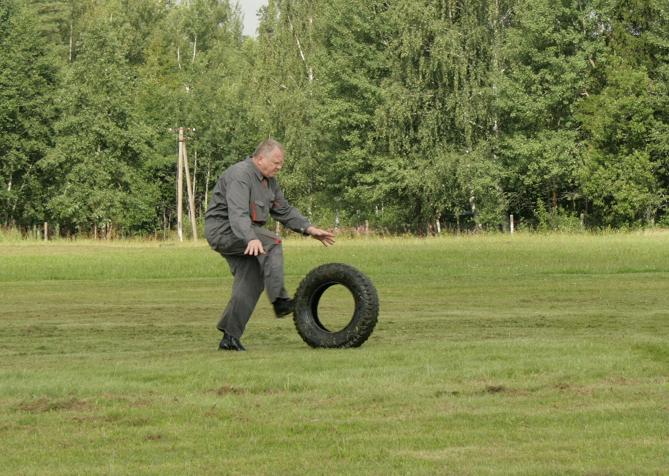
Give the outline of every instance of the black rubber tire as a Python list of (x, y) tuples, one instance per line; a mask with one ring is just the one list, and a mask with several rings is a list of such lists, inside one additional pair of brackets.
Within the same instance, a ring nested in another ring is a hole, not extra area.
[[(299, 334), (308, 345), (315, 348), (342, 348), (357, 347), (363, 344), (369, 337), (373, 331), (378, 319), (379, 303), (377, 291), (369, 278), (352, 266), (339, 263), (323, 264), (309, 272), (300, 284), (295, 296), (294, 323)], [(334, 331), (328, 329), (320, 322), (318, 314), (318, 304), (324, 292), (330, 287), (339, 284), (345, 286), (353, 295), (355, 304), (352, 319), (343, 329)]]

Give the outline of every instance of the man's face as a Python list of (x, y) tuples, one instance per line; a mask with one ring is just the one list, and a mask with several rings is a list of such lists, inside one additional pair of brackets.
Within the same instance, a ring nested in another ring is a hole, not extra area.
[(266, 177), (270, 178), (276, 176), (283, 166), (284, 158), (283, 154), (280, 149), (275, 149), (268, 154), (262, 155), (256, 158), (255, 163), (262, 174)]

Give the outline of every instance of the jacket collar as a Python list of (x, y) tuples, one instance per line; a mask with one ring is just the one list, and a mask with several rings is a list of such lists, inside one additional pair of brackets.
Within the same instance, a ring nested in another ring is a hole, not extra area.
[(245, 161), (246, 161), (251, 169), (252, 169), (259, 181), (261, 181), (265, 178), (263, 174), (259, 171), (255, 164), (254, 164), (252, 156), (248, 156)]

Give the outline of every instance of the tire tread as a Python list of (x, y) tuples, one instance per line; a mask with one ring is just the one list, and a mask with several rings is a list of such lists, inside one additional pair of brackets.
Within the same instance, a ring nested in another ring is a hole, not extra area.
[[(341, 263), (330, 263), (319, 266), (308, 273), (299, 285), (295, 298), (294, 324), (300, 337), (309, 345), (316, 348), (345, 348), (358, 347), (368, 340), (374, 329), (378, 320), (379, 306), (378, 292), (369, 278), (357, 269), (349, 265)], [(334, 332), (328, 332), (321, 329), (317, 324), (309, 305), (311, 297), (316, 291), (328, 282), (345, 285), (354, 295), (355, 303), (354, 316), (349, 324), (344, 329)]]

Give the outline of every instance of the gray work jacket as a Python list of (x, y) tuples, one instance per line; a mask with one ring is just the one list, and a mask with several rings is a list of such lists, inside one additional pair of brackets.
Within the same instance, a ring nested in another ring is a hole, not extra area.
[(254, 164), (250, 156), (243, 161), (237, 163), (228, 168), (219, 179), (213, 190), (212, 198), (205, 215), (205, 229), (207, 238), (210, 243), (223, 235), (232, 233), (246, 243), (258, 238), (254, 230), (254, 226), (264, 226), (270, 215), (275, 219), (293, 231), (305, 234), (310, 222), (296, 209), (290, 205), (283, 195), (276, 178), (265, 178)]

